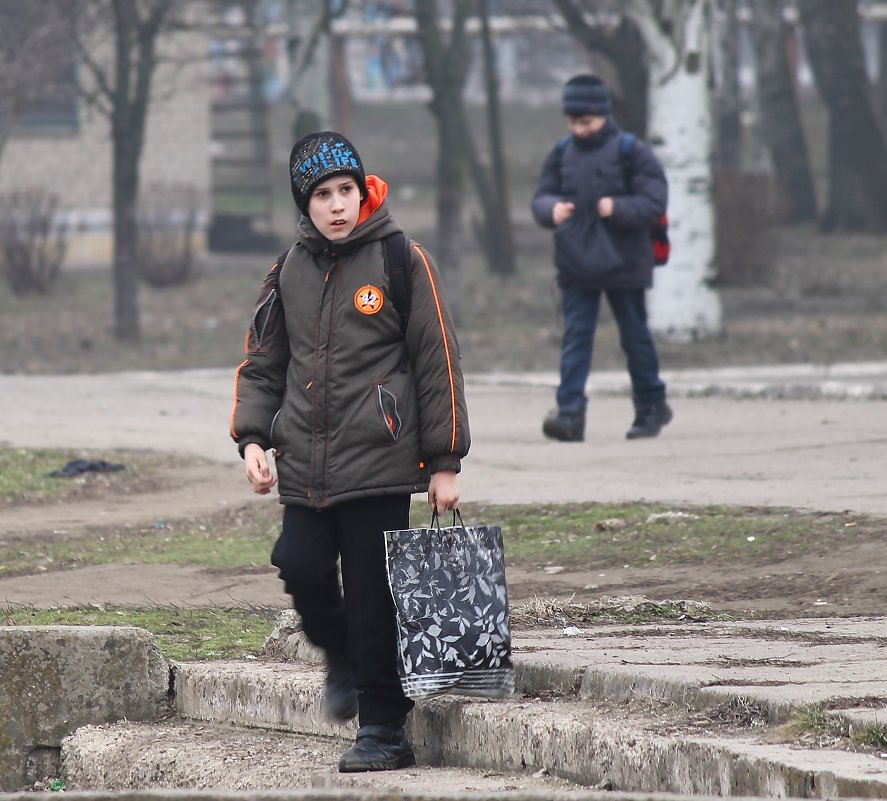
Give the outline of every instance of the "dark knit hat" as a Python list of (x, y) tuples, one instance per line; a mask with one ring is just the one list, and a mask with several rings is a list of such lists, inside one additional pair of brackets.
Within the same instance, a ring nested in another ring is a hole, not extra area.
[(308, 134), (297, 141), (291, 152), (289, 165), (292, 194), (298, 208), (306, 215), (310, 198), (315, 186), (330, 177), (342, 174), (352, 174), (358, 185), (362, 199), (367, 197), (367, 193), (364, 166), (355, 147), (341, 134), (331, 131), (321, 131)]
[(573, 116), (609, 116), (611, 109), (609, 94), (606, 86), (601, 79), (591, 75), (577, 75), (567, 81), (563, 88), (562, 103), (563, 114)]

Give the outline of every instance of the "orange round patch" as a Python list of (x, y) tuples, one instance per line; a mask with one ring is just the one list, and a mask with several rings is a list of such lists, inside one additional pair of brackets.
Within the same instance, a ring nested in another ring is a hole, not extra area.
[(362, 314), (371, 315), (377, 313), (383, 306), (383, 298), (382, 291), (377, 287), (370, 285), (365, 285), (356, 292), (354, 298), (354, 305)]

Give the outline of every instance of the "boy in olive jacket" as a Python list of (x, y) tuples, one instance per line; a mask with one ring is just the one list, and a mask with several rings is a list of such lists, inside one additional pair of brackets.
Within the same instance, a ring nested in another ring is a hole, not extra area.
[(416, 764), (403, 727), (413, 702), (404, 696), (397, 671), (398, 647), (394, 608), (387, 579), (384, 531), (409, 528), (410, 495), (427, 490), (429, 504), (439, 512), (456, 508), (459, 498), (456, 476), (470, 440), (458, 344), (435, 264), (419, 244), (410, 243), (407, 273), (411, 311), (404, 327), (384, 258), (385, 238), (401, 231), (387, 209), (385, 181), (366, 173), (356, 148), (341, 134), (324, 130), (299, 139), (290, 156), (292, 196), (302, 214), (295, 243), (265, 279), (247, 336), (245, 359), (237, 370), (231, 433), (245, 461), (247, 478), (256, 493), (267, 494), (275, 483), (265, 452), (273, 448), (281, 504), (285, 506), (281, 533), (271, 557), (301, 617), (306, 636), (327, 654), (325, 702), (328, 714), (343, 721), (360, 714), (356, 744), (340, 758), (340, 772), (395, 769)]

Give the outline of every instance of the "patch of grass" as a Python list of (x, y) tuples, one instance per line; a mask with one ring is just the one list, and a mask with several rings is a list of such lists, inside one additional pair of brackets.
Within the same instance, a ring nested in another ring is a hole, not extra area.
[(671, 507), (658, 504), (588, 504), (505, 506), (466, 505), (462, 511), (464, 519), (502, 524), (507, 563), (521, 566), (608, 567), (628, 565), (635, 567), (734, 561), (762, 561), (790, 555), (796, 547), (810, 548), (813, 542), (834, 547), (867, 527), (863, 524), (848, 527), (848, 518), (840, 514), (812, 514), (780, 509), (717, 506), (695, 507)]
[[(137, 452), (122, 450), (106, 451), (102, 453), (53, 449), (25, 449), (0, 447), (0, 508), (11, 506), (61, 502), (78, 498), (94, 497), (104, 492), (129, 493), (160, 487), (157, 476), (162, 456), (146, 451)], [(90, 472), (74, 477), (49, 477), (49, 473), (63, 467), (72, 459), (101, 460), (126, 466), (124, 470), (112, 472)]]
[(593, 603), (580, 603), (537, 597), (512, 607), (509, 614), (512, 625), (538, 626), (542, 625), (573, 626), (586, 623), (638, 623), (692, 621), (697, 622), (730, 619), (727, 615), (713, 612), (706, 603), (682, 600), (676, 601), (654, 601), (644, 598), (618, 598), (604, 597)]
[(830, 715), (821, 705), (815, 704), (802, 707), (796, 711), (787, 725), (788, 731), (800, 739), (818, 744), (845, 745), (851, 748), (861, 750), (875, 750), (881, 752), (887, 749), (887, 726), (874, 722), (856, 723), (838, 715)]
[[(860, 517), (849, 518), (839, 514), (813, 514), (786, 510), (715, 506), (672, 508), (657, 504), (584, 504), (508, 506), (469, 504), (462, 508), (463, 520), (502, 524), (507, 565), (526, 567), (560, 566), (566, 569), (630, 565), (634, 567), (738, 561), (762, 562), (790, 556), (795, 548), (831, 550), (854, 537), (887, 539), (884, 529)], [(268, 566), (271, 549), (280, 529), (281, 506), (269, 503), (229, 510), (200, 520), (156, 521), (153, 526), (137, 528), (103, 528), (60, 540), (34, 538), (24, 550), (18, 542), (0, 546), (0, 577), (110, 563), (184, 564), (216, 569), (232, 569)], [(416, 502), (412, 510), (412, 525), (428, 525), (427, 505)]]
[(265, 640), (271, 632), (279, 610), (270, 608), (246, 610), (233, 609), (193, 610), (166, 607), (149, 609), (130, 607), (72, 607), (52, 609), (10, 608), (4, 609), (5, 625), (135, 626), (147, 630), (157, 638), (159, 648), (167, 659), (182, 661), (239, 658), (261, 652)]
[(861, 725), (857, 730), (856, 726), (851, 734), (851, 743), (856, 746), (869, 748), (880, 751), (887, 751), (887, 726), (874, 723), (866, 723)]
[(821, 706), (813, 704), (804, 706), (795, 711), (788, 725), (793, 732), (799, 735), (807, 734), (820, 736), (824, 735), (835, 736), (846, 736), (846, 729), (842, 724), (841, 720), (827, 714)]
[(14, 502), (48, 501), (58, 499), (67, 489), (64, 482), (48, 477), (49, 472), (63, 465), (66, 457), (63, 452), (37, 449), (0, 449), (0, 504), (10, 504)]
[(102, 564), (124, 563), (197, 565), (217, 569), (247, 568), (268, 565), (272, 546), (280, 527), (280, 505), (268, 503), (224, 512), (202, 520), (172, 521), (157, 520), (151, 528), (107, 528), (85, 533), (79, 537), (56, 540), (35, 538), (26, 550), (15, 544), (0, 547), (0, 577)]

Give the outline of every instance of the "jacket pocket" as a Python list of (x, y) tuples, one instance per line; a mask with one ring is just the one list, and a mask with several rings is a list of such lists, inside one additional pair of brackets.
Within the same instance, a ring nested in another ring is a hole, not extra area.
[(254, 349), (260, 349), (277, 296), (277, 291), (275, 287), (271, 287), (264, 292), (258, 303), (252, 319), (251, 328)]
[(402, 429), (402, 421), (397, 408), (397, 398), (381, 384), (377, 384), (377, 402), (379, 410), (381, 414), (383, 423), (394, 441), (397, 441)]
[(287, 394), (285, 391), (280, 407), (273, 417), (269, 429), (269, 440), (272, 447), (279, 450), (282, 443), (282, 433), (284, 417), (286, 413), (286, 406)]
[(275, 414), (273, 418), (270, 426), (269, 437), (270, 442), (274, 445), (275, 440), (274, 439), (275, 427), (282, 410), (283, 409), (279, 409)]

